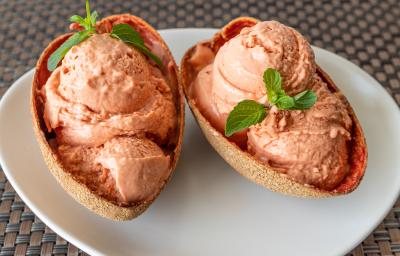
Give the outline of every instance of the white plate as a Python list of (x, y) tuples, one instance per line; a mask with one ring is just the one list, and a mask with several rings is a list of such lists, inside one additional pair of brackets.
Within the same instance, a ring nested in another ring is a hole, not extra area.
[[(358, 189), (350, 195), (322, 200), (302, 199), (285, 196), (271, 192), (243, 178), (228, 166), (207, 143), (189, 111), (186, 117), (185, 141), (179, 165), (171, 181), (152, 206), (140, 217), (132, 221), (119, 223), (97, 216), (73, 200), (57, 183), (45, 166), (33, 133), (29, 108), (29, 94), (33, 71), (29, 72), (16, 81), (3, 98), (0, 104), (0, 160), (8, 179), (25, 202), (50, 228), (80, 248), (93, 255), (295, 255), (342, 255), (358, 244), (382, 221), (398, 196), (400, 185), (400, 116), (398, 107), (380, 84), (355, 65), (336, 55), (314, 47), (318, 64), (329, 73), (351, 102), (364, 128), (369, 150), (369, 162), (365, 177)], [(200, 40), (210, 38), (216, 30), (209, 29), (174, 29), (161, 32), (179, 62), (185, 50)]]

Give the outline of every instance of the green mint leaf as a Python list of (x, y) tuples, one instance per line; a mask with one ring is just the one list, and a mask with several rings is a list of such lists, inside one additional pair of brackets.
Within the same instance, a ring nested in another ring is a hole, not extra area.
[[(288, 96), (282, 87), (282, 79), (279, 72), (274, 69), (269, 68), (263, 73), (263, 78), (267, 92), (268, 98), (270, 105), (276, 105), (279, 110), (299, 110), (311, 108), (317, 102), (317, 96), (313, 91), (307, 90), (295, 95), (294, 97)], [(265, 118), (267, 114), (266, 107), (256, 101), (250, 100), (244, 100), (239, 102), (229, 114), (226, 122), (225, 131), (225, 136), (230, 137), (235, 133), (243, 130), (255, 124), (262, 122)]]
[(267, 113), (265, 107), (261, 104), (255, 101), (251, 100), (244, 100), (239, 102), (230, 113), (227, 119), (225, 130), (225, 135), (229, 137), (230, 136), (235, 133), (245, 129), (264, 120)]
[(288, 96), (282, 87), (282, 79), (280, 74), (276, 69), (269, 68), (264, 71), (263, 78), (267, 90), (268, 100), (271, 104), (275, 104), (278, 108), (282, 110), (297, 109), (307, 109), (313, 106), (316, 102), (317, 98), (314, 92), (307, 90), (300, 93), (293, 97)]
[(125, 42), (133, 44), (134, 43), (144, 46), (144, 42), (140, 34), (129, 25), (127, 24), (118, 24), (113, 26), (112, 30), (111, 35), (112, 36)]
[(292, 109), (295, 105), (295, 100), (291, 97), (286, 95), (281, 97), (276, 101), (276, 104), (277, 108), (281, 110), (285, 110)]
[(299, 109), (297, 110), (307, 109), (311, 108), (316, 102), (317, 101), (317, 97), (315, 93), (313, 91), (307, 90), (298, 94), (293, 97), (295, 103), (292, 109)]
[(295, 100), (298, 100), (302, 98), (308, 93), (311, 92), (309, 90), (305, 90), (305, 91), (299, 93), (293, 97)]
[(86, 39), (90, 36), (91, 32), (89, 31), (83, 30), (85, 31), (81, 31), (74, 34), (63, 43), (56, 51), (52, 53), (48, 60), (47, 65), (47, 67), (49, 71), (53, 71), (57, 68), (58, 64), (64, 57), (69, 50), (74, 46), (78, 44)]
[(70, 17), (70, 21), (76, 23), (80, 24), (82, 26), (86, 29), (89, 29), (88, 25), (86, 23), (85, 19), (82, 17), (78, 15), (72, 15), (74, 16)]
[(124, 42), (132, 45), (136, 48), (155, 62), (158, 66), (162, 68), (163, 65), (161, 60), (155, 55), (145, 46), (144, 41), (138, 32), (131, 27), (130, 25), (126, 24), (116, 24), (118, 25), (114, 25), (110, 34), (113, 37), (123, 41)]
[(279, 72), (276, 70), (271, 68), (267, 68), (269, 69), (266, 69), (263, 75), (263, 78), (266, 88), (269, 102), (273, 104), (278, 100), (279, 93), (285, 95), (284, 92), (281, 87), (282, 79)]
[(279, 95), (275, 92), (271, 90), (268, 94), (268, 100), (271, 104), (275, 104), (277, 101), (279, 97)]
[(94, 27), (96, 25), (97, 17), (98, 19), (98, 14), (95, 10), (91, 15), (90, 17), (91, 21), (91, 25)]
[(151, 59), (161, 68), (163, 67), (163, 64), (161, 60), (149, 50), (146, 46), (142, 45), (137, 45), (134, 43), (131, 44), (133, 45), (141, 51)]
[(98, 15), (99, 14), (95, 11), (91, 14), (89, 0), (86, 0), (86, 19), (78, 15), (74, 15), (70, 17), (70, 21), (80, 24), (85, 30), (80, 31), (74, 34), (69, 38), (54, 52), (50, 56), (47, 63), (47, 67), (49, 71), (54, 71), (57, 67), (59, 63), (64, 57), (69, 50), (74, 46), (78, 44), (86, 39), (96, 32), (95, 26)]

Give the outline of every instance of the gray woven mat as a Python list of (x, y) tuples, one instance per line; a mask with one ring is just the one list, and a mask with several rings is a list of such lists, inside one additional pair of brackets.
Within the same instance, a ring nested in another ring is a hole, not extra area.
[[(242, 1), (238, 0), (190, 1), (179, 0), (175, 1), (124, 1), (92, 0), (93, 6), (103, 17), (112, 14), (127, 12), (140, 16), (159, 29), (177, 27), (220, 27), (235, 17), (243, 15), (256, 17), (263, 20), (276, 19), (299, 30), (315, 45), (327, 49), (340, 55), (360, 66), (379, 81), (400, 105), (400, 0), (372, 1), (324, 1), (256, 0)], [(15, 79), (33, 67), (40, 53), (51, 39), (67, 30), (69, 16), (78, 13), (84, 16), (83, 0), (64, 1), (60, 0), (0, 0), (0, 98)], [(29, 209), (21, 200), (0, 170), (0, 255), (45, 255), (58, 254), (78, 255), (83, 253), (46, 227)], [(350, 254), (354, 255), (400, 255), (400, 202), (398, 202), (377, 229)]]

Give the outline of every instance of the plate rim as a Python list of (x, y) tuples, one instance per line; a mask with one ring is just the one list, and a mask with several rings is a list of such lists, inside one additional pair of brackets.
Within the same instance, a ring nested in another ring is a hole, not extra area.
[[(14, 189), (24, 202), (32, 211), (36, 215), (48, 226), (54, 231), (69, 242), (75, 245), (80, 249), (92, 255), (102, 255), (104, 254), (94, 247), (90, 246), (76, 238), (72, 233), (66, 231), (49, 217), (31, 201), (29, 195), (25, 194), (17, 182), (13, 177), (11, 169), (7, 165), (2, 153), (2, 147), (0, 147), (0, 164), (8, 180)], [(367, 79), (374, 84), (379, 85), (377, 89), (387, 94), (391, 100), (386, 103), (389, 104), (393, 107), (397, 108), (398, 117), (400, 121), (400, 109), (394, 99), (375, 78), (352, 62), (337, 54), (321, 48), (313, 46), (314, 50), (320, 51), (326, 54), (335, 56), (348, 63), (352, 69), (356, 70), (363, 78)], [(387, 205), (383, 212), (381, 210), (381, 216), (372, 224), (369, 227), (362, 236), (349, 247), (343, 249), (343, 253), (349, 252), (357, 246), (381, 223), (393, 206), (400, 194), (400, 186), (390, 199), (391, 203)], [(20, 86), (20, 84), (34, 74), (35, 68), (32, 68), (25, 73), (16, 80), (12, 84), (1, 98), (0, 103), (0, 111), (7, 102), (12, 99), (14, 95)], [(195, 33), (200, 31), (206, 33), (215, 33), (219, 29), (211, 28), (193, 28), (174, 28), (158, 30), (162, 36), (165, 33)]]

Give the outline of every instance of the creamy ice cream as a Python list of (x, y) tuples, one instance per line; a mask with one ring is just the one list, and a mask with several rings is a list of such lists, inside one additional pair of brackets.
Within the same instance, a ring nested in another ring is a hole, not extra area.
[(330, 92), (326, 84), (316, 75), (316, 65), (313, 52), (310, 45), (297, 31), (278, 22), (272, 21), (258, 23), (252, 27), (245, 28), (236, 36), (225, 43), (214, 56), (204, 60), (202, 66), (198, 56), (209, 56), (203, 46), (197, 46), (190, 61), (195, 66), (195, 70), (200, 69), (191, 89), (191, 94), (198, 108), (217, 130), (223, 132), (228, 115), (236, 104), (245, 99), (254, 100), (262, 104), (268, 104), (267, 94), (263, 79), (263, 73), (268, 68), (273, 68), (279, 71), (282, 77), (282, 85), (287, 94), (292, 96), (307, 89), (314, 90), (318, 97), (317, 103), (310, 110), (296, 111), (279, 111), (274, 107), (270, 110), (266, 119), (261, 123), (231, 137), (229, 139), (246, 149), (257, 158), (299, 182), (330, 190), (339, 184), (347, 174), (349, 168), (347, 143), (350, 139), (350, 131), (352, 123), (345, 105), (341, 99)]
[(46, 98), (44, 116), (49, 130), (56, 129), (58, 140), (64, 143), (75, 145), (99, 146), (116, 135), (133, 135), (139, 133), (150, 133), (161, 141), (165, 141), (169, 132), (176, 126), (175, 109), (170, 90), (161, 73), (156, 67), (150, 65), (141, 53), (119, 40), (111, 38), (108, 34), (99, 34), (92, 37), (70, 50), (65, 57), (61, 66), (53, 72), (44, 89), (44, 94)]
[(250, 127), (248, 134), (248, 150), (260, 160), (288, 175), (299, 182), (330, 190), (336, 187), (349, 172), (347, 143), (351, 138), (350, 132), (352, 121), (342, 100), (329, 91), (326, 84), (316, 75), (310, 87), (317, 95), (318, 101), (311, 109), (303, 111), (278, 111), (276, 107), (272, 108), (262, 123)]
[(109, 169), (116, 182), (116, 186), (124, 200), (130, 202), (144, 200), (155, 195), (158, 191), (158, 189), (168, 176), (168, 169), (170, 160), (169, 156), (165, 156), (164, 153), (157, 144), (146, 138), (122, 137), (117, 137), (105, 143), (95, 161), (105, 168)]
[(239, 35), (235, 37), (222, 46), (216, 55), (213, 67), (213, 85), (212, 96), (218, 110), (221, 114), (228, 114), (239, 101), (246, 99), (258, 100), (261, 104), (266, 102), (266, 92), (262, 77), (264, 71), (268, 68), (273, 68), (279, 71), (283, 78), (283, 86), (287, 93), (290, 95), (303, 91), (311, 80), (312, 76), (315, 71), (314, 56), (309, 44), (297, 31), (284, 25), (274, 21), (268, 22), (261, 22), (250, 28), (244, 28)]
[[(224, 44), (219, 50), (213, 63), (202, 69), (197, 77), (193, 88), (193, 92), (196, 96), (198, 106), (210, 120), (214, 120), (217, 129), (222, 131), (228, 115), (236, 104), (245, 99), (255, 100), (263, 104), (267, 102), (266, 91), (262, 76), (266, 68), (273, 68), (279, 71), (283, 78), (283, 87), (289, 95), (293, 95), (305, 89), (311, 80), (316, 68), (312, 49), (306, 40), (295, 30), (275, 21), (266, 21), (249, 28), (244, 28), (241, 33)], [(206, 55), (198, 53), (193, 55), (191, 62), (198, 63), (198, 56)], [(237, 133), (234, 140), (244, 142), (243, 133), (240, 137)], [(207, 51), (200, 48), (196, 52)]]
[[(67, 53), (60, 66), (53, 72), (42, 90), (44, 101), (44, 119), (49, 132), (55, 130), (60, 154), (64, 156), (89, 153), (90, 157), (73, 157), (74, 161), (69, 161), (67, 157), (62, 159), (67, 166), (75, 165), (74, 169), (84, 169), (90, 172), (100, 170), (108, 170), (115, 183), (116, 188), (124, 202), (131, 202), (137, 200), (143, 200), (153, 195), (155, 187), (162, 185), (162, 180), (169, 165), (169, 159), (157, 144), (165, 144), (174, 131), (177, 124), (176, 111), (171, 90), (161, 72), (158, 68), (150, 64), (143, 54), (119, 40), (113, 38), (106, 34), (96, 34), (73, 48)], [(152, 164), (156, 158), (158, 164)]]
[[(283, 87), (289, 95), (293, 95), (304, 90), (311, 81), (316, 68), (314, 60), (314, 54), (309, 44), (298, 32), (293, 29), (275, 21), (268, 21), (266, 22), (261, 22), (250, 28), (244, 28), (241, 33), (224, 44), (219, 50), (212, 65), (204, 68), (196, 79), (194, 93), (197, 93), (205, 83), (202, 82), (208, 79), (212, 80), (211, 90), (208, 90), (209, 96), (212, 98), (217, 111), (221, 114), (228, 114), (239, 101), (246, 99), (258, 100), (261, 104), (266, 102), (266, 92), (262, 76), (264, 71), (268, 68), (273, 68), (279, 71), (283, 79)], [(205, 55), (197, 53), (193, 57), (191, 61), (195, 63), (200, 62), (196, 59)], [(207, 51), (202, 49), (195, 49), (198, 51)]]
[[(88, 185), (94, 191), (98, 194), (117, 202), (124, 204), (128, 202), (135, 202), (151, 198), (156, 195), (158, 189), (168, 177), (168, 173), (170, 157), (165, 155), (159, 146), (147, 138), (130, 137), (116, 137), (107, 142), (101, 147), (74, 146), (63, 144), (58, 147), (58, 152), (64, 164), (67, 168), (69, 172), (73, 173), (75, 178)], [(90, 181), (88, 184), (88, 177), (90, 177)]]

